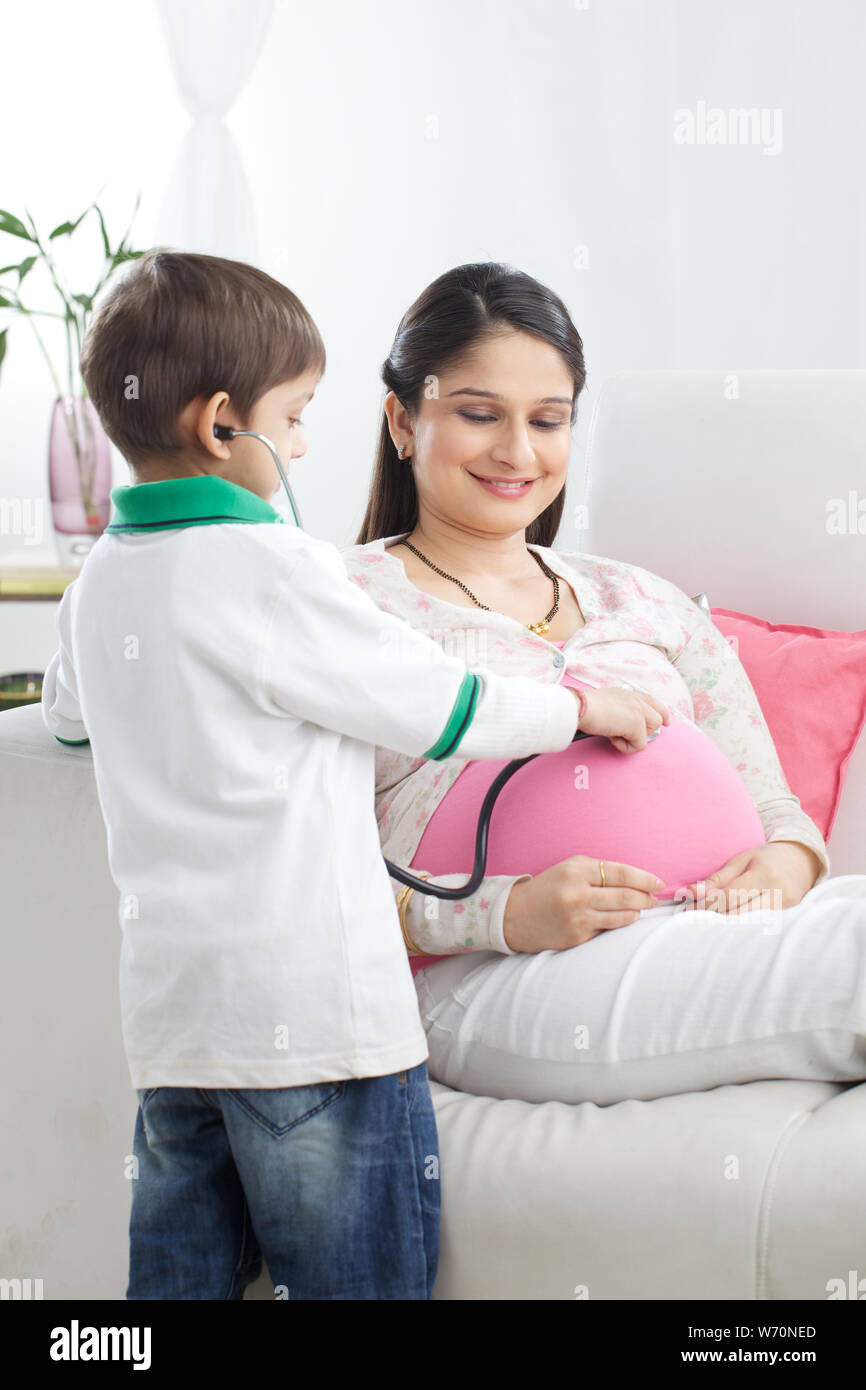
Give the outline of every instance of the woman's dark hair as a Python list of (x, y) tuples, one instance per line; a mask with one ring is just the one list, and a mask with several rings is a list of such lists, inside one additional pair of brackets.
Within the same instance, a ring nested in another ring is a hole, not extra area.
[(210, 255), (156, 247), (146, 252), (110, 285), (88, 325), (81, 355), (81, 375), (108, 437), (135, 468), (151, 457), (173, 455), (185, 447), (176, 432), (177, 417), (190, 400), (225, 390), (243, 423), (257, 402), (269, 390), (314, 368), (325, 371), (325, 348), (314, 321), (299, 299), (284, 285), (249, 264)]
[[(429, 377), (441, 375), (471, 353), (484, 339), (506, 330), (520, 330), (547, 342), (559, 351), (575, 382), (570, 424), (576, 421), (578, 397), (586, 382), (582, 341), (561, 298), (530, 276), (500, 262), (467, 263), (446, 272), (429, 285), (402, 317), (392, 348), (380, 371), (387, 390), (392, 391), (412, 416), (418, 413)], [(418, 521), (418, 499), (411, 465), (399, 459), (383, 412), (374, 471), (365, 516), (355, 545), (413, 530)], [(547, 508), (526, 528), (527, 542), (549, 547), (559, 528), (564, 502), (564, 487)]]

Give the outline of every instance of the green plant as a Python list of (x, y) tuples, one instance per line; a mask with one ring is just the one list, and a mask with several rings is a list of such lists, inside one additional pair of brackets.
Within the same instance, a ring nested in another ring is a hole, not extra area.
[[(15, 289), (0, 284), (0, 308), (7, 308), (26, 317), (31, 324), (48, 367), (58, 396), (65, 394), (43, 340), (34, 321), (34, 317), (48, 317), (64, 321), (66, 337), (68, 392), (70, 396), (87, 395), (79, 376), (76, 389), (77, 364), (88, 318), (96, 296), (118, 265), (125, 261), (139, 258), (144, 252), (130, 249), (126, 244), (140, 203), (139, 194), (129, 227), (115, 250), (111, 248), (103, 214), (96, 202), (91, 203), (74, 222), (62, 222), (48, 235), (47, 244), (72, 235), (90, 212), (96, 211), (106, 260), (96, 287), (88, 294), (71, 293), (63, 283), (51, 250), (42, 240), (31, 215), (25, 210), (26, 223), (9, 212), (0, 209), (0, 231), (29, 242), (37, 250), (18, 263), (0, 267), (0, 276), (16, 272), (18, 279)], [(22, 303), (20, 294), (23, 281), (40, 261), (47, 267), (53, 286), (63, 303), (63, 312), (29, 308)], [(0, 364), (5, 356), (7, 328), (0, 332)]]
[[(65, 417), (77, 464), (85, 510), (90, 519), (92, 512), (93, 441), (88, 412), (83, 406), (87, 393), (78, 368), (82, 342), (95, 298), (115, 269), (123, 262), (139, 258), (145, 252), (131, 249), (127, 244), (140, 201), (139, 195), (127, 230), (116, 248), (112, 248), (101, 209), (94, 200), (75, 221), (62, 222), (44, 239), (40, 236), (33, 218), (25, 208), (25, 221), (4, 210), (0, 210), (0, 231), (29, 243), (35, 250), (19, 262), (0, 267), (0, 276), (17, 273), (17, 284), (14, 288), (0, 284), (0, 308), (25, 317), (31, 325), (52, 378), (57, 397), (68, 396), (82, 401), (82, 408), (66, 410)], [(95, 288), (89, 293), (74, 293), (65, 285), (50, 245), (71, 236), (92, 210), (98, 219), (105, 260)], [(28, 307), (21, 301), (21, 288), (25, 279), (39, 262), (44, 265), (62, 305), (62, 311)], [(39, 317), (61, 320), (64, 324), (66, 345), (67, 389), (63, 389), (44, 340), (34, 320)], [(6, 355), (7, 327), (0, 331), (0, 365)]]

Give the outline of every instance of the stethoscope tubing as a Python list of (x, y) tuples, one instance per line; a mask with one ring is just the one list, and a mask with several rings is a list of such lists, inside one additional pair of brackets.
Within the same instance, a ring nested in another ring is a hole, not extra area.
[(231, 426), (231, 437), (242, 435), (258, 438), (269, 449), (280, 476), (291, 507), (296, 525), (301, 529), (303, 529), (298, 510), (286, 475), (281, 464), (277, 451), (273, 443), (263, 434), (249, 430), (235, 429)]
[[(447, 900), (458, 900), (472, 895), (480, 886), (486, 874), (489, 826), (494, 804), (505, 783), (524, 765), (540, 755), (533, 754), (509, 762), (497, 775), (486, 792), (479, 815), (476, 834), (474, 866), (470, 878), (462, 885), (450, 888), (437, 885), (416, 876), (385, 858), (384, 862), (392, 878), (424, 894)], [(577, 732), (571, 742), (594, 736), (584, 732)]]

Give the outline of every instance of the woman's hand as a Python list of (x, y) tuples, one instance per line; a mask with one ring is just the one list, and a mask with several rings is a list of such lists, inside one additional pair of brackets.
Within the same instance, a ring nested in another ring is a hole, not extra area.
[(599, 860), (578, 855), (559, 862), (532, 878), (514, 883), (509, 892), (503, 920), (503, 932), (507, 946), (516, 952), (537, 953), (546, 950), (563, 950), (584, 943), (602, 931), (636, 922), (641, 910), (656, 906), (657, 899), (651, 895), (665, 886), (653, 873), (612, 861), (604, 860), (606, 886), (600, 886)]
[(821, 867), (816, 855), (808, 847), (795, 842), (777, 841), (739, 853), (707, 879), (687, 885), (674, 900), (683, 901), (684, 895), (689, 894), (686, 910), (703, 909), (728, 914), (757, 907), (781, 911), (798, 904), (816, 881)]

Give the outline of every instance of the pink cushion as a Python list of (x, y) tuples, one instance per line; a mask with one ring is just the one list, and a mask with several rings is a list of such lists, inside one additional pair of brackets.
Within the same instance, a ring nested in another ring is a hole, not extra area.
[(866, 630), (850, 633), (797, 625), (773, 624), (754, 616), (720, 608), (710, 609), (715, 626), (732, 645), (751, 682), (774, 741), (789, 786), (827, 841), (836, 816), (849, 760), (866, 723)]

